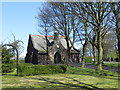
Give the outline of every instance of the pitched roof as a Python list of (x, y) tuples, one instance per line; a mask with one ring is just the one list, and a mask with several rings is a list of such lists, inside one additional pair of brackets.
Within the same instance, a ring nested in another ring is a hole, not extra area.
[[(54, 36), (50, 36), (40, 35), (30, 35), (33, 45), (33, 47), (37, 50), (42, 53), (42, 52), (46, 52), (47, 48), (46, 50), (47, 46), (45, 45), (52, 46), (54, 43)], [(65, 41), (64, 36), (58, 36), (59, 41), (66, 50), (67, 48), (66, 39)], [(73, 50), (70, 51), (73, 53), (77, 53), (77, 51), (73, 49)], [(46, 42), (46, 36), (48, 40)], [(50, 48), (49, 47), (49, 49), (50, 49)]]

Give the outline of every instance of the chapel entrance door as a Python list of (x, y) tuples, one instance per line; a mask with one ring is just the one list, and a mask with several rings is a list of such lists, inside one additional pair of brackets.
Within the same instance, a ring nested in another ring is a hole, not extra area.
[(56, 64), (61, 63), (61, 57), (60, 53), (56, 52), (54, 56), (54, 63)]

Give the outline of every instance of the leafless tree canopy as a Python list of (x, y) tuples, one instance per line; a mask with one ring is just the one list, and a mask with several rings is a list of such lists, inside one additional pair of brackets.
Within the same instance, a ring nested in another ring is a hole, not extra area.
[(103, 41), (107, 33), (116, 30), (116, 34), (118, 43), (117, 47), (118, 49), (118, 57), (120, 61), (120, 22), (120, 5), (117, 3), (96, 2), (65, 2), (59, 3), (61, 2), (49, 2), (45, 4), (47, 5), (41, 9), (40, 8), (40, 13), (39, 13), (37, 18), (39, 22), (39, 26), (45, 29), (42, 30), (44, 31), (39, 31), (40, 33), (42, 32), (46, 33), (46, 35), (50, 32), (54, 32), (55, 22), (57, 22), (57, 29), (60, 35), (64, 36), (67, 44), (68, 56), (68, 61), (69, 59), (69, 53), (71, 48), (75, 48), (74, 45), (77, 42), (81, 42), (82, 46), (83, 44), (82, 66), (84, 67), (85, 62), (85, 58), (88, 48), (88, 44), (89, 42), (92, 46), (94, 60), (96, 56), (95, 52), (95, 48), (96, 49), (98, 53), (97, 55), (98, 69), (100, 70), (102, 69), (103, 55), (103, 49), (104, 43)]

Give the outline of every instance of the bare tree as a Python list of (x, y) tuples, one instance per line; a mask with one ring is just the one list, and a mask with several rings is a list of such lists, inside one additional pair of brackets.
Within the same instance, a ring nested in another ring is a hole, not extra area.
[[(89, 23), (96, 28), (95, 30), (97, 34), (97, 39), (98, 55), (98, 69), (101, 70), (102, 70), (102, 60), (103, 54), (102, 41), (104, 37), (102, 36), (104, 36), (106, 32), (106, 27), (107, 29), (109, 25), (110, 28), (110, 23), (108, 23), (110, 20), (110, 14), (111, 12), (110, 5), (109, 3), (93, 2), (89, 2), (91, 3), (84, 2), (86, 3), (75, 3), (76, 8), (74, 12), (75, 15), (79, 17), (82, 17), (84, 19)], [(85, 13), (80, 12), (79, 9), (80, 7), (82, 11), (83, 10)], [(86, 13), (87, 13), (89, 17), (88, 19), (85, 14)]]
[[(48, 15), (51, 14), (49, 8), (47, 7), (43, 7), (41, 10), (39, 7), (39, 12), (36, 18), (38, 21), (38, 26), (40, 29), (38, 31), (40, 34), (45, 36), (46, 46), (46, 48), (42, 48), (46, 51), (47, 55), (47, 59), (48, 61), (48, 56), (49, 50), (47, 49), (49, 49), (48, 45), (49, 41), (48, 40), (48, 36), (53, 30), (51, 26), (52, 26), (52, 23), (51, 23), (49, 18), (47, 17), (51, 17)], [(43, 36), (43, 38), (44, 38), (44, 37)], [(41, 45), (41, 47), (42, 47), (42, 46)]]
[[(10, 43), (9, 41), (9, 44), (14, 46), (18, 51), (18, 55), (20, 56), (20, 55), (23, 51), (24, 49), (23, 44), (24, 44), (22, 40), (16, 40), (16, 38), (14, 34), (12, 32), (13, 40), (12, 39)], [(12, 50), (15, 55), (15, 51), (13, 47)], [(16, 53), (17, 53), (17, 52), (16, 51)]]
[(49, 18), (51, 22), (53, 27), (55, 26), (54, 23), (55, 22), (57, 22), (57, 30), (60, 35), (64, 36), (65, 40), (66, 40), (67, 50), (67, 55), (68, 53), (67, 58), (67, 65), (70, 61), (70, 52), (71, 48), (74, 48), (75, 39), (76, 31), (75, 32), (76, 28), (75, 25), (76, 25), (75, 23), (76, 17), (74, 17), (73, 13), (72, 13), (68, 10), (67, 9), (68, 3), (57, 3), (51, 2), (53, 3), (47, 3), (49, 7), (50, 12), (49, 15), (51, 15), (46, 18)]
[(113, 18), (113, 22), (115, 26), (116, 34), (118, 43), (117, 47), (118, 45), (118, 59), (120, 62), (120, 2), (115, 2), (117, 3), (112, 3), (111, 5), (112, 11), (114, 15)]

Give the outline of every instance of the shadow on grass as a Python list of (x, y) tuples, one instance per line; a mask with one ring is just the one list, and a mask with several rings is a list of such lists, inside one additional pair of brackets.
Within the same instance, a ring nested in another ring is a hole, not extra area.
[[(43, 88), (3, 88), (2, 90), (20, 90), (23, 89), (23, 90), (93, 90), (93, 89), (83, 89), (83, 88), (46, 88), (46, 89)], [(106, 89), (103, 89), (103, 90), (119, 90), (115, 88), (109, 88), (108, 89), (106, 88)], [(102, 89), (101, 89), (102, 90)]]
[[(67, 74), (80, 75), (85, 75), (97, 77), (101, 78), (110, 79), (116, 80), (120, 80), (120, 73), (118, 76), (108, 75), (101, 75), (93, 74), (85, 73), (87, 74), (83, 73), (67, 73)], [(109, 76), (111, 77), (106, 77)], [(113, 77), (113, 78), (112, 79), (112, 77)]]
[(98, 90), (104, 90), (102, 89), (89, 84), (84, 83), (72, 78), (68, 77), (65, 78), (72, 79), (70, 80), (80, 83), (78, 84), (82, 84), (86, 86), (90, 86), (91, 87), (95, 90), (97, 89)]
[[(46, 86), (44, 82), (43, 85), (43, 86), (39, 88), (33, 87), (35, 86), (30, 87), (26, 88), (28, 87), (13, 88), (9, 89), (11, 88), (4, 88), (1, 90), (22, 90), (20, 89), (29, 90), (119, 90), (115, 88), (111, 89), (107, 89), (99, 88), (90, 84), (87, 84), (79, 81), (73, 78), (69, 77), (64, 77), (71, 80), (71, 82), (63, 82), (56, 79), (54, 79), (46, 77), (41, 77), (37, 78), (33, 77), (31, 78), (25, 78), (28, 79), (34, 79), (47, 82)], [(37, 82), (40, 83), (42, 82)], [(71, 83), (74, 82), (76, 83)]]
[(1, 77), (2, 76), (19, 76), (16, 74), (6, 73), (2, 73)]
[(100, 77), (102, 78), (115, 80), (120, 80), (120, 76), (116, 77), (118, 76), (113, 76), (116, 78), (106, 77), (102, 76), (104, 77)]
[[(57, 80), (57, 79), (51, 79), (51, 78), (43, 78), (41, 77), (41, 78), (32, 78), (32, 79), (42, 80), (42, 81), (45, 81), (52, 84), (59, 84), (60, 86), (58, 86), (54, 88), (73, 88), (74, 89), (74, 88), (80, 88), (78, 90), (103, 90), (102, 88), (99, 88), (89, 84), (85, 84), (85, 83), (76, 80), (72, 78), (68, 78), (67, 76), (66, 78), (71, 79), (72, 81), (77, 82), (78, 84), (73, 84), (74, 83), (68, 82), (68, 83), (64, 83)], [(62, 86), (61, 86), (62, 85)], [(68, 90), (69, 90), (69, 89)]]
[[(100, 78), (105, 78), (105, 79), (120, 80), (120, 76), (111, 76), (109, 75), (109, 76), (99, 75), (97, 76), (97, 75), (90, 75), (88, 74), (89, 76), (100, 77)], [(81, 75), (85, 75), (85, 74), (81, 74)], [(109, 76), (110, 76), (110, 77)], [(113, 78), (112, 78), (113, 77)]]

